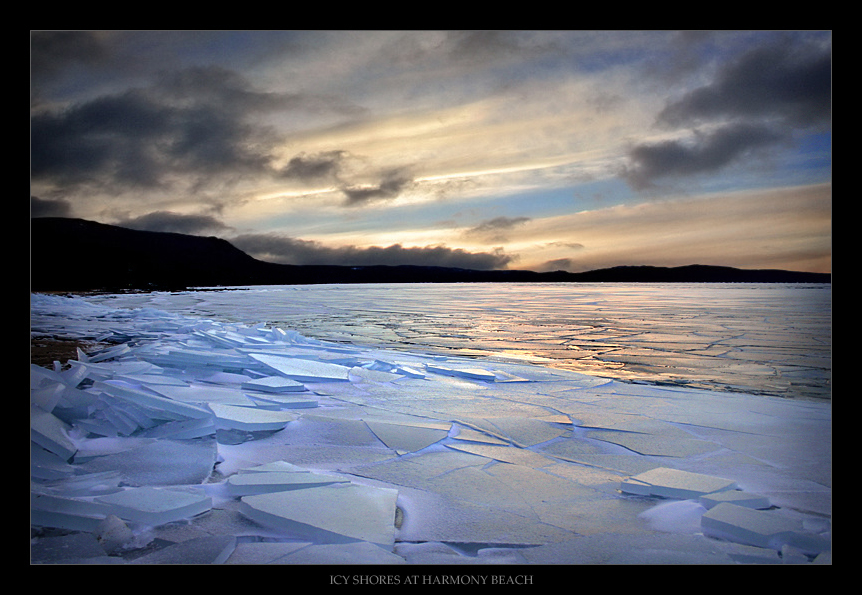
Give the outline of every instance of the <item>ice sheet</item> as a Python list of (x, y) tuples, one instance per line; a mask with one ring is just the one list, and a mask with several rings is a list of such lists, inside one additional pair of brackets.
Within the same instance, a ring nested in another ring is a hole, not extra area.
[[(831, 553), (831, 406), (827, 403), (632, 383), (516, 362), (322, 341), (264, 324), (193, 318), (151, 308), (133, 309), (95, 305), (82, 298), (33, 295), (31, 299), (33, 330), (54, 336), (110, 338), (122, 344), (48, 369), (31, 369), (31, 555), (49, 563), (64, 556), (46, 550), (56, 530), (103, 536), (108, 518), (115, 515), (134, 536), (102, 548), (81, 550), (93, 561), (149, 563), (239, 563), (243, 560), (289, 564), (424, 564), (723, 563), (792, 560), (805, 563), (826, 559)], [(765, 513), (793, 528), (779, 539), (751, 539), (757, 518), (728, 506)], [(117, 295), (116, 306), (136, 298)]]
[(241, 497), (241, 511), (252, 519), (262, 524), (322, 543), (347, 543), (363, 541), (391, 548), (394, 544), (397, 490), (388, 488), (379, 488), (348, 483), (319, 486), (311, 485), (295, 490), (290, 489)]

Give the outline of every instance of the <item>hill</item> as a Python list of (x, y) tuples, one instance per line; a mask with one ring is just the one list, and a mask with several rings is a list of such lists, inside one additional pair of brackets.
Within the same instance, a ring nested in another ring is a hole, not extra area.
[(825, 274), (772, 270), (751, 270), (699, 265), (676, 267), (624, 266), (579, 273), (557, 272), (544, 273), (514, 270), (485, 271), (431, 266), (364, 266), (284, 265), (257, 260), (223, 239), (164, 232), (140, 231), (78, 219), (46, 217), (31, 219), (31, 291), (74, 291), (177, 290), (190, 287), (330, 283), (508, 282), (792, 282), (831, 283), (831, 275)]

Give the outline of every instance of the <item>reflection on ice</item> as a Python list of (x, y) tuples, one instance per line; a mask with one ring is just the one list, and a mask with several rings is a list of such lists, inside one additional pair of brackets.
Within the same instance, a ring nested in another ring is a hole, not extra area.
[[(68, 339), (93, 338), (112, 345), (49, 369), (31, 365), (31, 559), (36, 563), (511, 564), (651, 563), (806, 563), (831, 561), (831, 406), (827, 403), (631, 383), (507, 360), (322, 341), (270, 325), (190, 318), (154, 308), (118, 309), (79, 298), (31, 296), (32, 332)], [(136, 297), (118, 296), (117, 305)]]
[(95, 297), (98, 302), (118, 307), (150, 307), (198, 313), (232, 321), (268, 321), (274, 325), (330, 341), (397, 347), (420, 345), (427, 353), (500, 358), (543, 364), (606, 377), (780, 396), (829, 398), (831, 390), (831, 289), (830, 285), (722, 284), (451, 284), (379, 285), (351, 286), (289, 286), (198, 292), (172, 295), (150, 294)]

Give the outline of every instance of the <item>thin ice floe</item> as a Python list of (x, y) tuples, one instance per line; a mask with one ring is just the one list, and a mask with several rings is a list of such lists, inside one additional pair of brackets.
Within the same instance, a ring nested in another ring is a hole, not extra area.
[(831, 562), (831, 405), (821, 403), (627, 383), (519, 363), (454, 357), (323, 342), (283, 329), (186, 317), (153, 309), (113, 309), (76, 298), (32, 295), (31, 332), (43, 336), (110, 343), (108, 347), (47, 368), (31, 365), (31, 559), (34, 563), (235, 564), (703, 564)]

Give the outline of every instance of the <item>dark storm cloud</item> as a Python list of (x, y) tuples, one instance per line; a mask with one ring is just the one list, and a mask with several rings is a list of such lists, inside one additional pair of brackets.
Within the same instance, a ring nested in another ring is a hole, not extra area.
[(629, 164), (625, 169), (624, 177), (634, 188), (648, 188), (657, 178), (713, 173), (765, 149), (791, 140), (793, 131), (831, 122), (831, 46), (805, 42), (788, 36), (745, 53), (719, 70), (711, 83), (696, 89), (669, 103), (657, 116), (657, 125), (667, 128), (691, 127), (695, 129), (692, 141), (676, 140), (634, 146), (629, 152)]
[(370, 185), (354, 185), (349, 181), (350, 175), (342, 176), (343, 170), (351, 168), (345, 166), (351, 157), (347, 151), (335, 150), (312, 154), (302, 153), (292, 158), (279, 172), (279, 177), (306, 182), (332, 182), (345, 197), (344, 207), (361, 207), (369, 204), (398, 198), (402, 192), (413, 184), (414, 180), (406, 167), (395, 168), (380, 174), (380, 183)]
[(100, 180), (123, 186), (157, 187), (166, 183), (172, 174), (190, 174), (207, 175), (264, 170), (268, 162), (268, 156), (256, 147), (256, 131), (238, 119), (209, 105), (176, 106), (160, 103), (141, 91), (130, 91), (119, 95), (102, 97), (70, 108), (60, 113), (42, 113), (31, 116), (31, 173), (34, 179), (49, 179), (71, 185)]
[(253, 126), (247, 125), (237, 118), (231, 117), (230, 113), (219, 110), (211, 106), (200, 106), (179, 114), (180, 126), (173, 135), (167, 153), (170, 158), (177, 161), (187, 172), (210, 174), (221, 172), (244, 173), (259, 173), (267, 170), (270, 160), (265, 147), (255, 147), (260, 141)]
[(150, 143), (168, 133), (169, 114), (133, 93), (120, 96), (101, 98), (59, 114), (43, 113), (31, 117), (31, 174), (34, 179), (47, 178), (70, 184), (82, 183), (108, 174), (124, 183), (152, 180), (153, 175), (149, 170), (156, 169), (153, 156), (149, 155), (147, 149)]
[(220, 108), (241, 113), (249, 109), (257, 111), (275, 109), (283, 103), (284, 97), (277, 94), (254, 91), (245, 79), (237, 73), (226, 68), (215, 66), (203, 66), (161, 73), (154, 86), (155, 91), (167, 97), (186, 101), (190, 100), (201, 101)]
[(659, 116), (659, 122), (676, 126), (723, 117), (779, 117), (792, 126), (806, 126), (831, 119), (831, 47), (799, 42), (789, 37), (778, 42), (752, 50), (720, 70), (712, 83), (694, 90), (668, 105)]
[(363, 248), (353, 246), (327, 247), (317, 242), (291, 238), (273, 234), (247, 234), (229, 240), (237, 247), (258, 259), (290, 264), (304, 265), (311, 264), (331, 264), (357, 266), (384, 265), (419, 265), (453, 267), (483, 270), (504, 268), (514, 259), (500, 251), (477, 253), (471, 253), (461, 249), (454, 249), (443, 246), (435, 246), (406, 248), (398, 244), (385, 247), (375, 247)]
[(35, 31), (30, 34), (31, 41), (30, 62), (32, 79), (37, 84), (75, 63), (83, 64), (100, 62), (107, 58), (107, 52), (94, 33), (85, 31)]
[[(350, 111), (350, 105), (333, 99), (256, 91), (241, 75), (226, 69), (215, 67), (196, 67), (177, 72), (162, 73), (152, 87), (131, 89), (123, 93), (103, 96), (56, 111), (41, 111), (31, 116), (31, 174), (34, 180), (48, 180), (71, 187), (78, 184), (93, 183), (123, 187), (164, 187), (186, 174), (192, 187), (224, 181), (251, 174), (261, 177), (278, 176), (272, 165), (271, 148), (280, 140), (270, 127), (253, 123), (255, 116), (276, 111)], [(288, 166), (288, 174), (308, 174), (310, 162), (301, 160)], [(390, 184), (380, 190), (391, 190)]]
[(634, 188), (646, 188), (657, 178), (673, 176), (688, 176), (698, 174), (715, 172), (762, 148), (768, 147), (787, 138), (784, 134), (763, 125), (740, 123), (723, 127), (712, 133), (706, 134), (696, 134), (693, 142), (674, 140), (636, 146), (629, 153), (630, 164), (623, 175)]
[(292, 158), (280, 173), (282, 177), (310, 181), (333, 178), (337, 176), (341, 169), (343, 160), (346, 154), (344, 151), (329, 151), (320, 154), (310, 155), (303, 153)]
[(412, 177), (402, 168), (398, 168), (384, 174), (381, 182), (375, 186), (370, 186), (353, 187), (347, 186), (341, 189), (346, 197), (346, 206), (361, 206), (368, 203), (396, 199), (402, 191), (413, 183)]
[(137, 230), (181, 233), (195, 235), (201, 235), (207, 233), (212, 233), (228, 229), (230, 228), (212, 216), (198, 215), (187, 215), (166, 211), (159, 211), (138, 217), (117, 222), (119, 226)]

